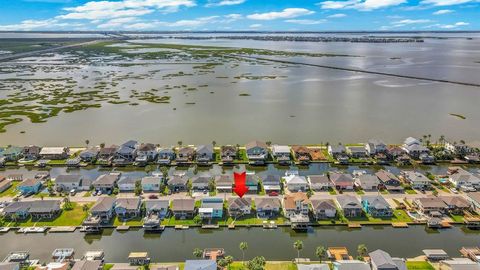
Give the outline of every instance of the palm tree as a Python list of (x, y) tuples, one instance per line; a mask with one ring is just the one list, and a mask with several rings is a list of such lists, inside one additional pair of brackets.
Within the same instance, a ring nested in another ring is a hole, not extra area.
[(439, 139), (439, 143), (443, 146), (445, 142), (445, 136), (443, 135), (441, 135)]
[(303, 248), (303, 241), (300, 240), (296, 240), (293, 245), (293, 246), (297, 251), (297, 263), (299, 260), (300, 256), (300, 252)]
[(245, 252), (248, 248), (248, 243), (246, 242), (241, 242), (239, 245), (239, 247), (242, 252), (242, 261), (244, 265), (245, 263)]
[(181, 145), (182, 147), (183, 142), (182, 141), (178, 141), (177, 143), (180, 149)]
[(199, 248), (195, 248), (193, 251), (193, 255), (197, 258), (201, 258), (203, 255), (203, 251)]
[(217, 143), (214, 139), (212, 142), (212, 147), (213, 145), (214, 149)]
[(100, 148), (104, 149), (103, 148), (105, 147), (105, 143), (100, 143)]
[(368, 252), (368, 249), (366, 245), (364, 244), (360, 244), (359, 246), (358, 244), (357, 250), (358, 256), (362, 257), (362, 258), (367, 256)]
[(89, 206), (86, 204), (85, 203), (82, 207), (82, 209), (85, 213), (86, 212), (89, 210)]
[(227, 264), (227, 268), (233, 263), (234, 259), (232, 256), (229, 255), (225, 257), (225, 260)]
[(268, 141), (267, 140), (266, 145), (270, 147), (272, 143), (271, 141)]
[(85, 142), (87, 149), (90, 142), (87, 138), (85, 141)]
[(318, 258), (319, 258), (319, 259), (320, 264), (322, 262), (325, 257), (326, 259), (327, 253), (327, 249), (323, 246), (318, 246), (315, 253)]

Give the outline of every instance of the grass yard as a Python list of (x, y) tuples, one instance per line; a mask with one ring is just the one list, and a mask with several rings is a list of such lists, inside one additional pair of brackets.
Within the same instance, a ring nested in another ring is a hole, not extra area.
[(464, 220), (464, 216), (462, 215), (452, 215), (454, 214), (450, 215), (451, 219), (455, 222), (462, 222), (463, 224)]
[[(279, 224), (284, 224), (287, 220), (286, 218), (282, 216), (278, 216), (277, 218), (273, 219), (260, 219), (258, 218), (254, 215), (251, 215), (242, 217), (236, 219), (234, 224), (237, 225), (259, 225), (263, 224), (263, 220), (268, 222), (273, 221), (278, 225)], [(220, 225), (227, 225), (231, 224), (234, 220), (234, 218), (230, 217), (225, 221), (223, 220), (217, 223)]]
[[(290, 262), (266, 262), (265, 269), (266, 270), (297, 270), (297, 267), (294, 263)], [(242, 262), (233, 262), (235, 263), (231, 264), (228, 270), (240, 270), (247, 269), (243, 264)]]
[[(80, 226), (85, 218), (87, 217), (88, 213), (83, 210), (83, 204), (76, 203), (72, 202), (73, 209), (68, 211), (62, 210), (60, 216), (53, 220), (33, 220), (30, 218), (24, 221), (19, 221), (15, 223), (13, 222), (8, 225), (11, 226), (27, 227), (36, 226)], [(89, 205), (90, 207), (94, 204), (90, 203)]]
[(116, 216), (114, 220), (113, 226), (120, 226), (126, 224), (124, 225), (131, 226), (141, 226), (143, 225), (143, 221), (142, 217), (138, 217), (131, 219), (130, 219), (126, 221), (120, 220), (118, 216)]
[(17, 195), (18, 194), (18, 190), (17, 192), (16, 187), (22, 182), (18, 181), (13, 181), (12, 184), (13, 185), (6, 190), (1, 193), (0, 192), (0, 197), (13, 197)]
[(405, 189), (405, 193), (410, 194), (417, 194), (417, 192), (415, 190), (411, 189)]
[(407, 261), (406, 264), (408, 270), (434, 270), (434, 267), (429, 263), (425, 261)]
[(170, 226), (181, 225), (185, 225), (190, 226), (197, 225), (193, 219), (180, 219), (178, 220), (174, 218), (176, 217), (169, 217), (171, 218), (164, 219), (161, 224), (163, 225)]

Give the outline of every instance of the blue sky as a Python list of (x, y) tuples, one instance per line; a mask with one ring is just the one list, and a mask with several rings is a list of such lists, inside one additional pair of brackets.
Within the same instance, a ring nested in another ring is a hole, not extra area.
[(480, 30), (480, 0), (308, 0), (158, 0), (96, 0), (92, 1), (76, 0), (0, 0), (0, 31), (23, 30), (116, 30), (147, 31), (151, 30), (194, 31), (216, 30), (233, 31), (247, 30), (288, 31), (302, 30), (309, 31), (370, 30)]

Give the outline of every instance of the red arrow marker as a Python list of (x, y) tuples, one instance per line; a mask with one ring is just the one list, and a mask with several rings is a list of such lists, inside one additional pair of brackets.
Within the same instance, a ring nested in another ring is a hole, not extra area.
[(246, 194), (249, 189), (248, 188), (246, 185), (246, 172), (240, 173), (238, 173), (234, 172), (234, 176), (235, 184), (234, 192), (241, 198)]

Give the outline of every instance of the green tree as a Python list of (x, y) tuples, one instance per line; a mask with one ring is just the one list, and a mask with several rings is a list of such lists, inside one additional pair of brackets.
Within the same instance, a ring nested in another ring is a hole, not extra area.
[(202, 222), (202, 218), (198, 215), (197, 215), (193, 218), (193, 222), (196, 224), (201, 224)]
[(233, 263), (234, 259), (232, 256), (229, 255), (225, 257), (225, 260), (227, 264), (227, 268), (228, 267)]
[(239, 245), (239, 247), (242, 252), (242, 261), (244, 265), (245, 263), (245, 252), (248, 248), (248, 243), (246, 242), (241, 242)]
[(358, 256), (362, 258), (363, 261), (363, 258), (367, 256), (368, 252), (368, 249), (366, 245), (364, 244), (360, 244), (359, 246), (358, 244), (357, 250)]
[(228, 264), (226, 260), (224, 258), (219, 260), (218, 261), (218, 267), (219, 265), (222, 269), (223, 268), (227, 267)]
[(105, 143), (100, 143), (100, 148), (103, 148), (101, 149), (105, 148)]
[(89, 206), (86, 204), (85, 203), (82, 207), (82, 209), (85, 213), (86, 212), (89, 210)]
[(182, 141), (178, 141), (177, 143), (179, 148), (181, 148), (181, 147), (183, 143)]
[(140, 196), (142, 193), (142, 188), (141, 181), (139, 180), (135, 182), (135, 187), (134, 191), (136, 196)]
[(265, 269), (266, 261), (264, 257), (262, 256), (256, 256), (258, 257), (254, 257), (252, 260), (248, 261), (247, 265), (247, 269), (252, 270), (263, 270)]
[(297, 262), (300, 257), (300, 252), (303, 248), (303, 241), (299, 240), (296, 240), (293, 245), (293, 246), (297, 251)]
[(323, 246), (318, 246), (316, 249), (315, 254), (319, 259), (320, 264), (323, 260), (325, 260), (327, 256), (327, 249)]
[(201, 258), (203, 255), (203, 251), (199, 248), (195, 248), (193, 251), (193, 255), (197, 258)]
[(88, 148), (90, 141), (87, 139), (86, 138), (85, 143), (87, 148)]

